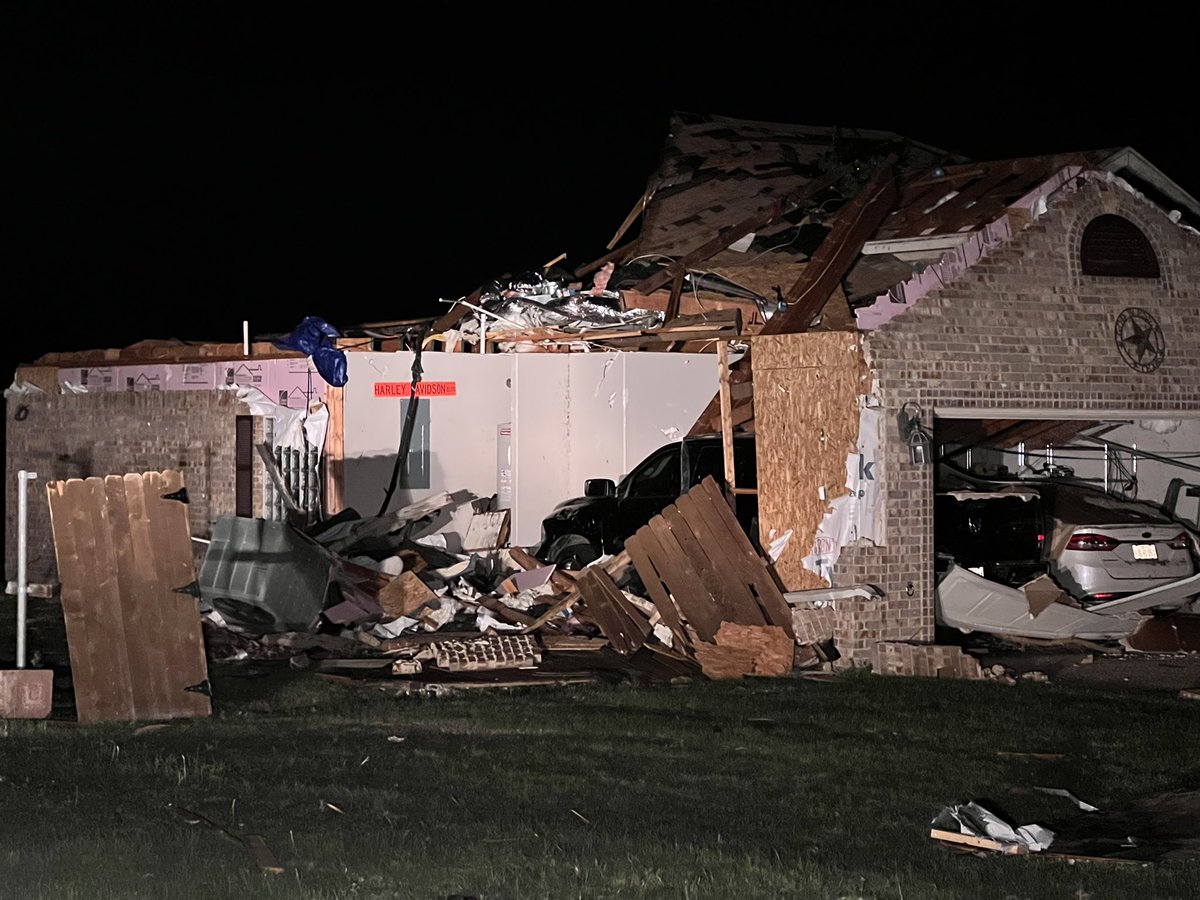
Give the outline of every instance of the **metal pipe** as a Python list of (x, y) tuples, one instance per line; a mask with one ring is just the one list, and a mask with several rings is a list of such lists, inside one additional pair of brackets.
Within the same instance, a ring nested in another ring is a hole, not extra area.
[(37, 478), (36, 472), (18, 470), (18, 567), (16, 667), (23, 670), (26, 666), (26, 643), (28, 587), (27, 578), (27, 522), (28, 518), (27, 487), (28, 482)]

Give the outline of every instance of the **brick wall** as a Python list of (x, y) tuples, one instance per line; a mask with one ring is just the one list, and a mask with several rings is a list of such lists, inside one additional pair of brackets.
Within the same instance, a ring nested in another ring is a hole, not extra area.
[[(235, 514), (235, 416), (249, 412), (230, 392), (155, 392), (58, 395), (8, 401), (6, 419), (6, 481), (5, 569), (7, 580), (16, 578), (17, 530), (16, 472), (20, 469), (33, 470), (39, 478), (29, 487), (29, 537), (28, 570), (31, 583), (58, 581), (45, 489), (47, 481), (171, 468), (180, 470), (188, 490), (190, 523), (194, 536), (207, 536), (216, 517)], [(262, 469), (256, 466), (254, 485), (255, 510), (263, 509)], [(255, 440), (262, 440), (262, 419), (256, 419)], [(21, 408), (28, 412), (18, 420)]]
[[(933, 407), (974, 409), (1021, 408), (1053, 413), (1065, 409), (1136, 409), (1161, 418), (1167, 411), (1200, 408), (1200, 238), (1169, 221), (1161, 210), (1113, 184), (1088, 182), (1076, 191), (1051, 200), (1049, 211), (944, 289), (930, 294), (902, 314), (867, 336), (865, 344), (885, 414), (886, 547), (847, 547), (835, 571), (835, 584), (874, 583), (887, 593), (874, 611), (855, 610), (884, 641), (930, 640), (933, 634), (933, 467), (912, 465), (896, 419), (905, 401), (917, 402), (924, 410), (923, 424), (931, 429)], [(1140, 227), (1155, 247), (1162, 273), (1159, 279), (1103, 278), (1082, 275), (1079, 264), (1080, 237), (1089, 220), (1105, 212), (1121, 215)], [(1125, 365), (1114, 343), (1116, 317), (1127, 307), (1141, 307), (1157, 317), (1167, 341), (1166, 361), (1155, 372), (1141, 373)], [(852, 654), (867, 659), (861, 639), (853, 641)]]

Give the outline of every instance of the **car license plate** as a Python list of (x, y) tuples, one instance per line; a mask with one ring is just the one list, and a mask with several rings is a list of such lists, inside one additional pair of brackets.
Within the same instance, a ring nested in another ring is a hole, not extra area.
[(1157, 548), (1156, 544), (1133, 544), (1132, 547), (1134, 560), (1158, 560)]

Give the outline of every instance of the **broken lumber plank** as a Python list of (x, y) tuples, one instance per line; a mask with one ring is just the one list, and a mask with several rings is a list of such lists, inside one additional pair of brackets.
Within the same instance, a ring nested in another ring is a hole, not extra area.
[(593, 652), (609, 646), (609, 641), (604, 638), (572, 634), (545, 634), (540, 637), (541, 643), (546, 650), (552, 652)]
[(967, 846), (979, 849), (983, 849), (1010, 854), (1028, 853), (1027, 849), (1015, 844), (1006, 844), (999, 841), (941, 829), (933, 828), (930, 832), (930, 837), (941, 842)]
[(202, 815), (182, 807), (173, 807), (176, 813), (190, 824), (202, 824), (230, 840), (247, 848), (261, 870), (269, 874), (280, 874), (285, 871), (260, 835), (238, 834), (229, 829)]
[[(516, 547), (509, 547), (508, 553), (516, 563), (527, 571), (533, 570), (542, 567), (542, 563), (522, 548)], [(575, 587), (575, 579), (570, 573), (557, 569), (550, 575), (550, 583), (560, 591), (568, 591)]]
[(863, 245), (877, 230), (894, 207), (898, 196), (895, 172), (896, 155), (887, 156), (857, 196), (837, 212), (830, 232), (826, 235), (799, 277), (785, 296), (789, 307), (766, 322), (760, 335), (805, 332), (844, 278), (859, 255)]
[(576, 587), (554, 602), (551, 606), (519, 633), (526, 634), (543, 628), (548, 622), (569, 610), (580, 600), (582, 595)]
[(601, 568), (593, 566), (585, 569), (579, 580), (579, 588), (591, 616), (619, 654), (628, 655), (641, 647), (652, 632), (652, 626), (642, 613), (626, 600), (609, 576)]
[(768, 623), (744, 575), (742, 561), (728, 545), (728, 537), (712, 528), (700, 511), (698, 504), (708, 502), (708, 498), (693, 491), (677, 499), (675, 506), (667, 508), (673, 513), (668, 520), (674, 533), (679, 537), (686, 533), (692, 536), (693, 543), (687, 546), (694, 561), (708, 560), (707, 568), (711, 570), (710, 583), (714, 589), (712, 594), (720, 606), (721, 619), (747, 625), (760, 625)]

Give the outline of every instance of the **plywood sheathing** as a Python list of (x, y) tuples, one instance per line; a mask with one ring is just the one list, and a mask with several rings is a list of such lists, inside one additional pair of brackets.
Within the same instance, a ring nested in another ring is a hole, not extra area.
[(180, 499), (166, 499), (183, 486), (179, 472), (169, 471), (53, 482), (47, 485), (78, 718), (82, 723), (205, 716), (212, 712), (208, 695), (196, 689), (208, 681), (199, 614), (194, 597), (176, 590), (193, 584), (195, 576), (186, 506)]
[(793, 535), (786, 551), (774, 568), (786, 590), (802, 590), (826, 586), (822, 578), (804, 568), (801, 559), (811, 551), (820, 524), (832, 500), (846, 494), (846, 455), (855, 451), (859, 428), (859, 396), (870, 393), (871, 383), (858, 334), (809, 332), (755, 338), (752, 356), (760, 533), (762, 546), (791, 529)]

